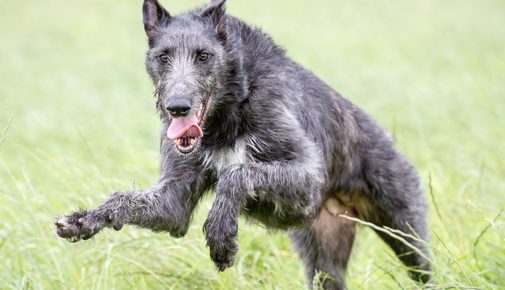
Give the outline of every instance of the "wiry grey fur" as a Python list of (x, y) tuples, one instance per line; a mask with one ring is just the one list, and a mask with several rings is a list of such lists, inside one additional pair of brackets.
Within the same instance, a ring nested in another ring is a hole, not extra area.
[[(206, 191), (215, 191), (216, 197), (203, 228), (212, 259), (221, 272), (232, 265), (237, 251), (237, 221), (240, 214), (276, 229), (288, 229), (296, 249), (305, 263), (308, 278), (311, 282), (316, 272), (325, 272), (331, 276), (323, 282), (326, 289), (345, 289), (344, 275), (355, 234), (355, 223), (339, 215), (353, 216), (427, 239), (426, 206), (416, 170), (394, 146), (390, 137), (374, 120), (311, 73), (287, 57), (283, 49), (276, 45), (269, 36), (224, 12), (224, 0), (215, 0), (203, 8), (178, 16), (172, 16), (155, 0), (145, 0), (143, 6), (144, 24), (149, 43), (145, 66), (156, 87), (157, 104), (162, 120), (160, 179), (152, 188), (141, 192), (116, 192), (95, 210), (75, 212), (56, 221), (58, 235), (73, 242), (88, 239), (105, 227), (121, 228), (124, 223), (160, 231), (167, 231), (177, 238), (186, 234), (194, 208)], [(206, 103), (208, 107), (202, 127), (204, 134), (195, 150), (183, 155), (165, 135), (172, 119), (165, 108), (175, 96), (190, 99), (192, 111)], [(419, 254), (398, 240), (378, 231), (380, 236), (411, 270), (413, 279), (425, 282), (430, 280), (426, 246), (412, 238), (405, 238), (425, 255)], [(211, 55), (207, 61), (199, 61), (198, 56), (203, 50)], [(160, 54), (168, 55), (167, 63), (160, 61)]]

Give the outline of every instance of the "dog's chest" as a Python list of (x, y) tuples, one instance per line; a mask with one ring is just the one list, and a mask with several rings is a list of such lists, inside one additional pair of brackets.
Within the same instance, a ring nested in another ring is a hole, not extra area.
[(248, 163), (250, 160), (246, 144), (243, 140), (238, 140), (234, 146), (217, 150), (213, 152), (210, 158), (210, 164), (215, 171), (218, 176), (224, 168), (232, 165)]

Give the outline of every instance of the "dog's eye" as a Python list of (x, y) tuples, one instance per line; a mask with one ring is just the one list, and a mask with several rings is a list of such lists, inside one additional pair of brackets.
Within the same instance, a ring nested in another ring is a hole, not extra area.
[(169, 60), (169, 56), (166, 54), (162, 54), (159, 56), (159, 60), (164, 63), (167, 63)]
[(198, 59), (200, 62), (204, 62), (207, 61), (210, 56), (210, 54), (206, 52), (203, 52), (198, 55)]

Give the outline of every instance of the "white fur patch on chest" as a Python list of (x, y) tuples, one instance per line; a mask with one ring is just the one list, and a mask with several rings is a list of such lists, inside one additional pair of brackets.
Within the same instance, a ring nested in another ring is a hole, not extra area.
[(251, 160), (248, 157), (247, 147), (244, 140), (237, 140), (234, 147), (222, 149), (214, 151), (210, 159), (210, 164), (214, 169), (218, 175), (225, 168), (232, 165), (248, 163), (247, 162)]

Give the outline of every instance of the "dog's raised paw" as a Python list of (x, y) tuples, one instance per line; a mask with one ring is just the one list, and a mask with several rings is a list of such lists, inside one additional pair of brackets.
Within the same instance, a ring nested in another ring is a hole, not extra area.
[(64, 217), (58, 218), (55, 223), (57, 236), (67, 239), (67, 241), (74, 243), (82, 240), (86, 240), (92, 237), (97, 231), (93, 225), (88, 221), (87, 216), (88, 214), (86, 211), (76, 212)]

